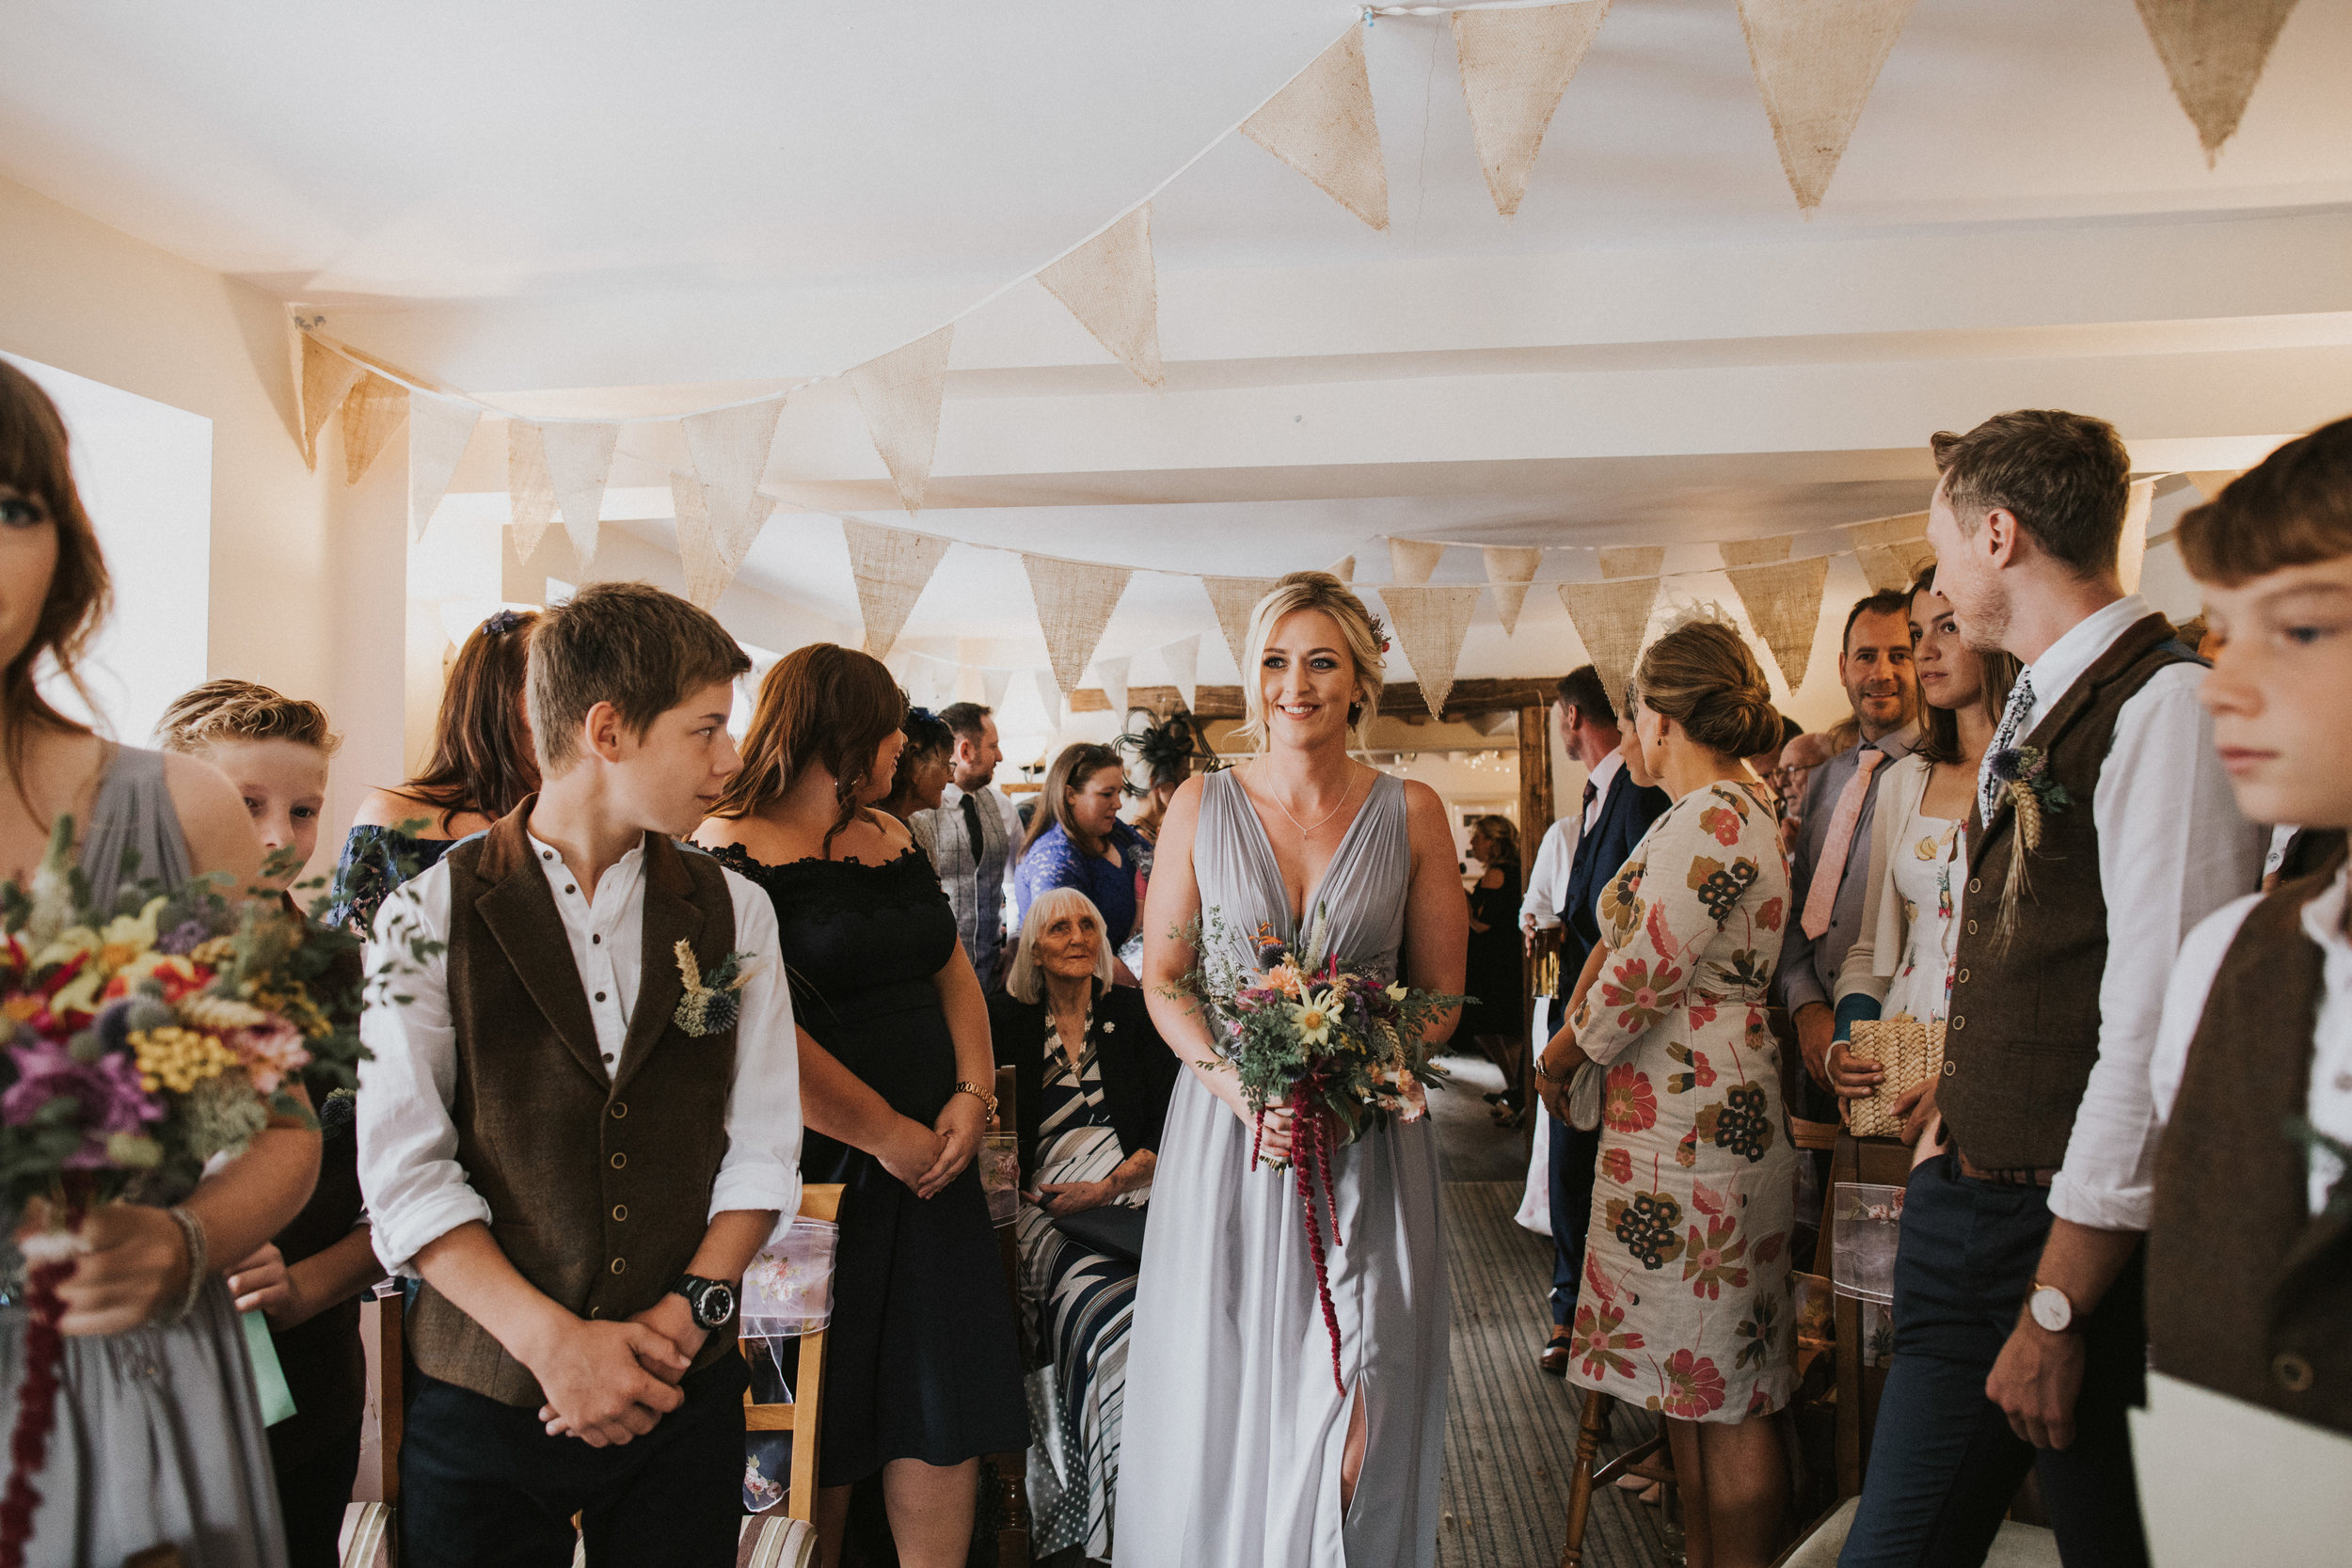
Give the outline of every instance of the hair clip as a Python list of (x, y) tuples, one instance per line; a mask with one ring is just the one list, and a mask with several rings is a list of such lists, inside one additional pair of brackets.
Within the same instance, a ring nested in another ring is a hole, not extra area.
[(501, 636), (513, 630), (522, 622), (522, 615), (513, 609), (501, 609), (485, 621), (481, 628), (485, 636), (493, 637)]
[(914, 721), (920, 721), (928, 723), (936, 721), (936, 717), (932, 710), (924, 706), (911, 705), (909, 708), (909, 720)]
[(1385, 656), (1391, 651), (1391, 645), (1388, 631), (1381, 618), (1375, 614), (1367, 617), (1372, 639), (1379, 652)]

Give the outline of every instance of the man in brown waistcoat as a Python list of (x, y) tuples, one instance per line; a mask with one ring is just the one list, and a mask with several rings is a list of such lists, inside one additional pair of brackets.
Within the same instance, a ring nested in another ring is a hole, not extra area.
[(1967, 832), (1968, 879), (1958, 893), (1944, 1073), (1931, 1090), (1943, 1142), (1910, 1178), (1894, 1280), (1895, 1348), (1861, 1506), (1840, 1560), (1847, 1567), (1981, 1562), (2027, 1467), (2032, 1466), (2068, 1568), (2147, 1562), (2124, 1418), (2145, 1390), (2141, 1247), (2152, 1207), (2154, 1131), (2147, 1072), (2171, 959), (2189, 927), (2258, 882), (2265, 835), (2237, 814), (2197, 694), (2206, 670), (2144, 599), (2124, 594), (2117, 567), (2131, 464), (2120, 437), (2105, 421), (2058, 411), (2021, 410), (1932, 441), (1941, 476), (1929, 516), (1938, 583), (1973, 644), (2008, 650), (2025, 664), (1988, 752)]
[[(2344, 1146), (2352, 1143), (2352, 937), (2347, 936), (2347, 876), (2341, 844), (2326, 865), (2221, 910), (2190, 933), (2173, 974), (2151, 1077), (2154, 1105), (2163, 1120), (2148, 1269), (2149, 1329), (2156, 1371), (2352, 1436), (2352, 1184), (2344, 1183)], [(2179, 546), (2226, 641), (2201, 695), (2215, 718), (2215, 741), (2247, 816), (2326, 829), (2352, 828), (2352, 419), (2291, 442), (2181, 521)], [(2302, 1497), (2294, 1507), (2342, 1512), (2340, 1498)]]
[(360, 1175), (383, 1262), (421, 1281), (406, 1334), (419, 1373), (402, 1444), (402, 1534), (407, 1568), (482, 1562), (560, 1565), (571, 1560), (577, 1513), (592, 1563), (724, 1565), (733, 1562), (741, 1507), (744, 1365), (735, 1351), (735, 1291), (749, 1261), (800, 1200), (797, 1040), (772, 908), (764, 893), (672, 839), (691, 831), (741, 762), (725, 725), (745, 657), (712, 616), (641, 583), (606, 583), (548, 611), (533, 629), (527, 693), (542, 791), (387, 899), (374, 925), (358, 1118)]

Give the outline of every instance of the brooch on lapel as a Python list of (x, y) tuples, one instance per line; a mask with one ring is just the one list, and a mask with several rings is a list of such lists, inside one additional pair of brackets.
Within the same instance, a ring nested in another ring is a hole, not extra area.
[(721, 1033), (734, 1026), (739, 1015), (739, 991), (758, 964), (758, 956), (748, 952), (730, 952), (713, 966), (707, 978), (701, 972), (690, 941), (680, 940), (674, 949), (685, 991), (674, 1013), (674, 1022), (687, 1035), (699, 1037)]

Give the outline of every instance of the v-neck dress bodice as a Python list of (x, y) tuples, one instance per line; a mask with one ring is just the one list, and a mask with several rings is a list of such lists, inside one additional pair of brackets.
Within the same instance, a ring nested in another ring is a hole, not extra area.
[[(1327, 1568), (1434, 1564), (1446, 1389), (1449, 1301), (1439, 1221), (1436, 1146), (1429, 1122), (1376, 1127), (1337, 1152), (1331, 1174), (1342, 1243), (1327, 1255), (1347, 1396), (1334, 1386), (1331, 1353), (1291, 1173), (1249, 1165), (1250, 1131), (1188, 1072), (1175, 1088), (1159, 1153), (1128, 1361), (1126, 1428), (1117, 1513), (1120, 1568), (1263, 1561)], [(1267, 832), (1234, 774), (1209, 777), (1191, 854), (1201, 904), (1239, 962), (1255, 966), (1248, 941), (1262, 924), (1287, 938), (1322, 924), (1325, 948), (1351, 965), (1396, 974), (1412, 864), (1403, 783), (1378, 775), (1332, 858), (1294, 911)], [(1353, 1398), (1366, 1405), (1365, 1460), (1350, 1508), (1340, 1506), (1340, 1473)]]

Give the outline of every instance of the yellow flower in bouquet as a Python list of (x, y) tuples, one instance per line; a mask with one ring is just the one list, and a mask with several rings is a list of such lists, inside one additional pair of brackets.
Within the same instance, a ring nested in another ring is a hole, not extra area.
[(1328, 1043), (1335, 1020), (1336, 1007), (1331, 992), (1327, 990), (1311, 995), (1301, 1002), (1291, 1005), (1290, 1011), (1296, 1025), (1300, 1040), (1307, 1045), (1321, 1046)]
[(172, 1024), (153, 1029), (132, 1031), (127, 1038), (135, 1053), (143, 1086), (151, 1093), (161, 1087), (182, 1095), (190, 1091), (199, 1081), (217, 1077), (226, 1069), (240, 1065), (238, 1057), (217, 1038)]

